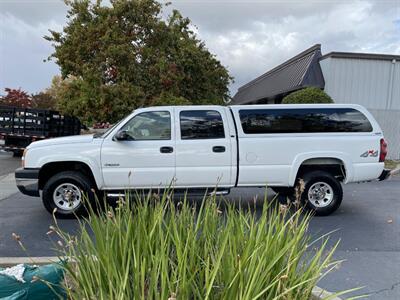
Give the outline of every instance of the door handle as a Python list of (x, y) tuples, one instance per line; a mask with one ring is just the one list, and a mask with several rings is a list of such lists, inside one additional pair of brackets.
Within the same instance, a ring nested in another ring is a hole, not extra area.
[(220, 153), (225, 152), (225, 147), (223, 146), (215, 146), (212, 148), (213, 152)]
[(168, 146), (164, 146), (160, 148), (160, 152), (163, 153), (172, 153), (173, 151), (173, 147)]

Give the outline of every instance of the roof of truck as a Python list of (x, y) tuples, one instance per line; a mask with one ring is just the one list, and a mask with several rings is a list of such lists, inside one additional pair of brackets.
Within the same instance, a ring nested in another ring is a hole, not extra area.
[(154, 106), (138, 108), (135, 110), (152, 110), (156, 107), (158, 110), (169, 109), (172, 107), (189, 109), (193, 109), (216, 108), (227, 107), (241, 109), (245, 108), (248, 109), (257, 109), (264, 108), (268, 109), (281, 108), (296, 108), (300, 109), (307, 108), (346, 108), (365, 109), (364, 107), (358, 104), (251, 104), (247, 105), (230, 105), (226, 106), (218, 105), (182, 105), (160, 106)]
[(362, 109), (366, 109), (362, 106), (357, 104), (254, 104), (250, 105), (231, 105), (228, 107), (242, 109), (244, 108), (249, 109), (255, 109), (264, 108), (268, 109), (281, 108), (296, 108), (300, 109), (309, 108), (349, 108)]

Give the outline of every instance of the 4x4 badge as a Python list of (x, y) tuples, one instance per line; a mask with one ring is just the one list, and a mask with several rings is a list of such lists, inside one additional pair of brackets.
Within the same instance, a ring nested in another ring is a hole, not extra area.
[(369, 150), (365, 152), (360, 155), (360, 157), (365, 157), (363, 158), (370, 157), (377, 157), (378, 155), (378, 151), (376, 150)]

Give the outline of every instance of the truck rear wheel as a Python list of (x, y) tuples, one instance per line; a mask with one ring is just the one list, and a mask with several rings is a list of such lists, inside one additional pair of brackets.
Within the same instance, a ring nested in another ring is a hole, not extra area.
[(327, 172), (321, 171), (314, 171), (307, 173), (303, 176), (304, 184), (304, 190), (302, 194), (301, 199), (304, 204), (306, 208), (314, 212), (318, 216), (324, 216), (329, 215), (338, 209), (342, 201), (343, 196), (343, 192), (341, 184), (337, 179)]
[(73, 171), (64, 171), (56, 174), (49, 179), (43, 189), (42, 200), (46, 209), (51, 213), (56, 209), (55, 216), (58, 218), (72, 218), (82, 216), (87, 214), (87, 209), (85, 208), (84, 201), (89, 201), (90, 205), (94, 205), (96, 199), (92, 183), (88, 178), (79, 172)]

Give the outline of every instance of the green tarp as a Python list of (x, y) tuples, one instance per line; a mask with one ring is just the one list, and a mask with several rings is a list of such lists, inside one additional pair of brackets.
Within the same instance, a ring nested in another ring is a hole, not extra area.
[[(21, 300), (66, 299), (65, 292), (62, 286), (62, 282), (64, 277), (64, 272), (61, 265), (57, 263), (40, 266), (36, 266), (24, 265), (25, 269), (23, 273), (23, 282), (17, 280), (15, 277), (3, 274), (0, 274), (0, 300)], [(0, 271), (5, 270), (0, 268)]]

